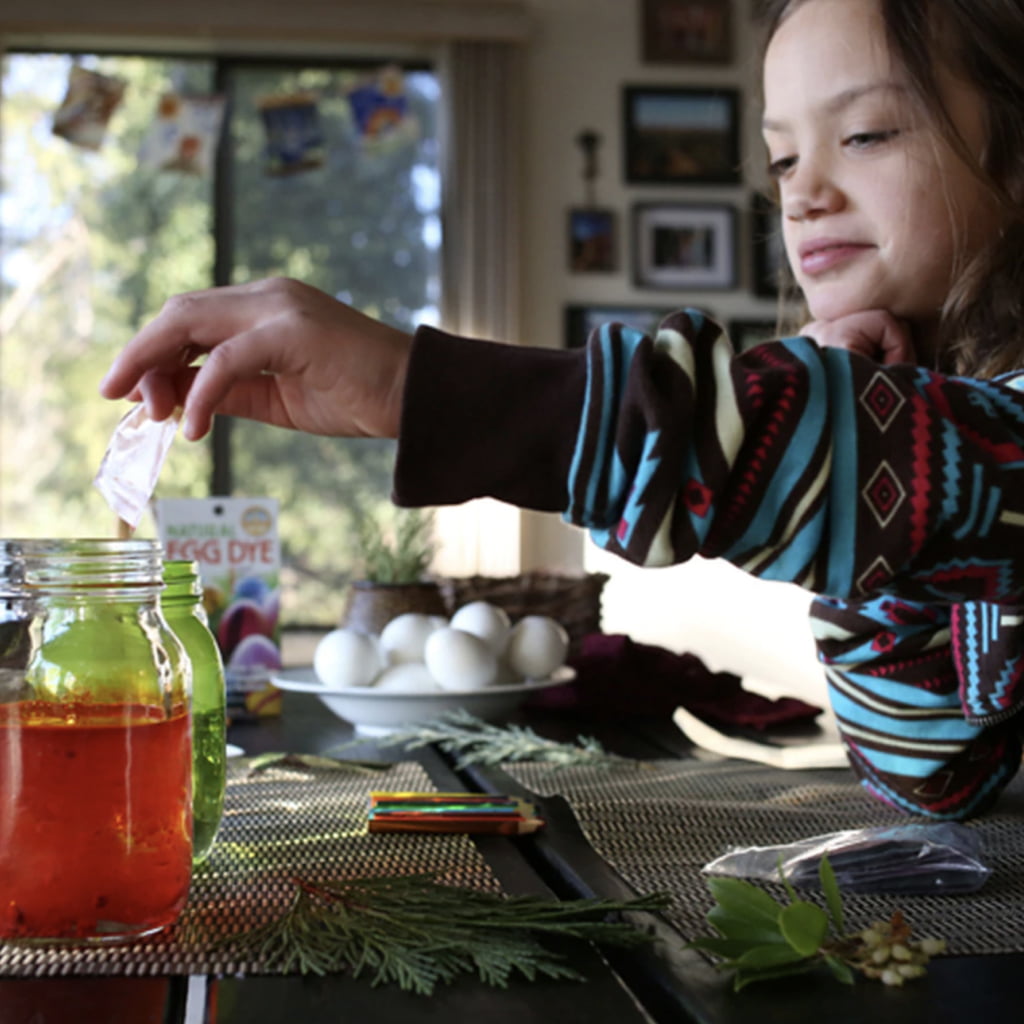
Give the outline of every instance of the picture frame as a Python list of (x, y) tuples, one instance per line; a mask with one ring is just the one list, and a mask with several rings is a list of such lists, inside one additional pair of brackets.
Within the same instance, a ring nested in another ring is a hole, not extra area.
[(741, 181), (741, 169), (738, 120), (739, 90), (731, 87), (693, 87), (628, 85), (623, 87), (623, 139), (625, 181), (632, 184), (733, 184)]
[(567, 348), (581, 347), (585, 345), (590, 335), (594, 329), (604, 323), (617, 322), (623, 323), (648, 333), (655, 331), (662, 319), (672, 310), (668, 308), (626, 304), (610, 304), (570, 304), (565, 307), (565, 326), (564, 343)]
[(751, 203), (751, 222), (752, 290), (756, 296), (771, 298), (778, 297), (784, 280), (788, 274), (788, 267), (782, 235), (778, 208), (774, 201), (761, 193), (754, 193)]
[(641, 0), (641, 59), (647, 63), (679, 63), (729, 64), (733, 57), (732, 14), (733, 0)]
[(637, 204), (633, 210), (634, 282), (638, 287), (683, 290), (731, 289), (736, 284), (736, 209), (726, 203), (705, 203), (654, 202)]
[(741, 352), (762, 343), (779, 337), (775, 319), (762, 318), (738, 318), (729, 320), (727, 328), (734, 347), (737, 352)]
[(617, 268), (617, 248), (616, 215), (614, 210), (591, 207), (570, 208), (567, 219), (568, 241), (568, 261), (570, 272), (611, 272)]

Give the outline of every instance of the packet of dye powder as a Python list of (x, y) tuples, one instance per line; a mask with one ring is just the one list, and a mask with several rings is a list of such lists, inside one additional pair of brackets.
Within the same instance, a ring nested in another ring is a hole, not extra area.
[(151, 421), (143, 404), (137, 404), (117, 424), (93, 482), (117, 516), (133, 530), (137, 527), (153, 495), (160, 472), (178, 427), (179, 414), (160, 422)]
[(162, 498), (154, 503), (159, 536), (168, 560), (193, 560), (198, 564), (205, 611), (224, 660), (227, 713), (232, 722), (281, 714), (281, 692), (270, 679), (282, 666), (280, 646), (280, 548), (277, 529), (278, 501), (269, 498), (215, 497), (206, 499)]

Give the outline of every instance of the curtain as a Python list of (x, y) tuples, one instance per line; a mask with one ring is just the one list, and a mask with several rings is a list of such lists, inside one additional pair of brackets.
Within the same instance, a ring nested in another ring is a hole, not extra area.
[[(519, 341), (522, 114), (522, 52), (516, 43), (457, 41), (446, 47), (443, 74), (446, 116), (443, 137), (443, 291), (441, 327), (456, 334), (512, 342)], [(521, 520), (518, 510), (488, 498), (437, 511), (437, 524), (441, 549), (435, 569), (445, 575), (514, 575), (520, 571)]]

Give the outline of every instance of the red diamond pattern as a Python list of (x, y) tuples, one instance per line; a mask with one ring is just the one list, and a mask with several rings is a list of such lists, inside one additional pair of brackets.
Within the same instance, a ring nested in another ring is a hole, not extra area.
[(896, 511), (905, 499), (906, 493), (900, 481), (887, 462), (882, 462), (877, 468), (862, 492), (862, 496), (881, 527), (886, 527)]
[(871, 416), (879, 430), (884, 433), (887, 429), (906, 400), (883, 374), (876, 373), (861, 394), (860, 401)]

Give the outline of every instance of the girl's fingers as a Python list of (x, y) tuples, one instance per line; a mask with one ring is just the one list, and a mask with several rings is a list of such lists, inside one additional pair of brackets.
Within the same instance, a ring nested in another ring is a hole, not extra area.
[(260, 325), (231, 337), (211, 350), (204, 363), (196, 369), (185, 401), (184, 434), (193, 440), (203, 436), (210, 428), (214, 414), (241, 415), (282, 426), (295, 426), (280, 402), (274, 378), (269, 375), (281, 370), (282, 347), (280, 343), (280, 332), (272, 323)]
[(833, 321), (815, 321), (804, 326), (802, 332), (816, 341), (819, 345), (846, 349), (887, 365), (917, 361), (909, 325), (884, 310), (871, 310), (848, 315)]
[(107, 398), (122, 398), (138, 386), (145, 373), (158, 370), (171, 375), (271, 314), (278, 300), (271, 290), (250, 285), (238, 285), (180, 295), (170, 298), (160, 313), (143, 327), (115, 358), (100, 384), (100, 394)]

